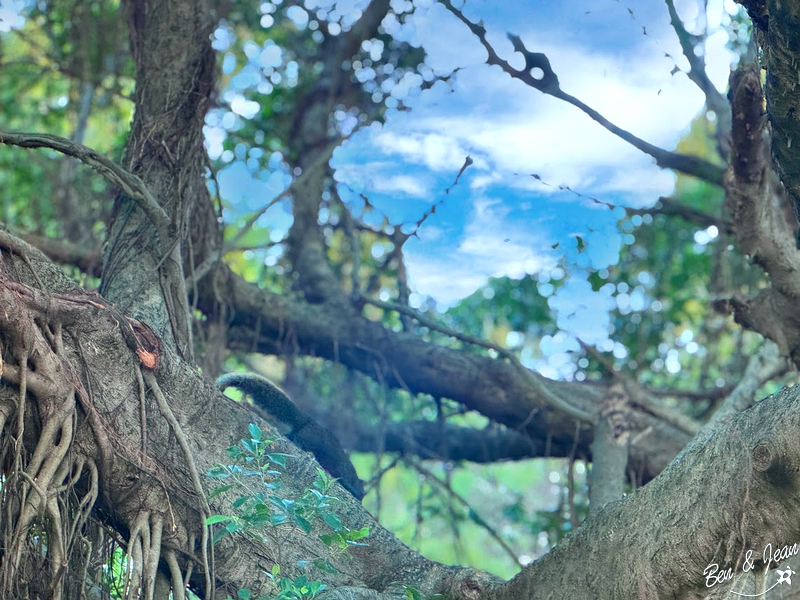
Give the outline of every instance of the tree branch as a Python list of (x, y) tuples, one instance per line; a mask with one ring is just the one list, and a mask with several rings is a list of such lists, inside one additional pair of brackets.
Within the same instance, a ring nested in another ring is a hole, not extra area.
[(94, 169), (113, 185), (136, 202), (159, 232), (162, 245), (170, 240), (167, 232), (170, 221), (166, 212), (159, 204), (139, 177), (130, 173), (109, 159), (86, 146), (56, 135), (32, 133), (12, 133), (0, 131), (0, 143), (17, 146), (24, 148), (48, 148), (78, 159)]
[(471, 335), (462, 333), (442, 325), (404, 305), (385, 302), (374, 299), (363, 297), (364, 301), (387, 310), (392, 310), (414, 318), (425, 326), (433, 330), (477, 346), (493, 350), (506, 359), (516, 368), (527, 376), (531, 374), (531, 384), (554, 408), (579, 421), (590, 423), (594, 421), (594, 415), (573, 406), (548, 390), (545, 386), (541, 385), (540, 379), (522, 364), (516, 356), (506, 348)]
[[(499, 66), (506, 73), (543, 93), (564, 101), (578, 108), (599, 124), (615, 135), (654, 158), (659, 167), (672, 169), (704, 180), (717, 185), (722, 185), (725, 168), (697, 157), (668, 151), (647, 142), (612, 123), (598, 112), (576, 98), (561, 90), (558, 80), (545, 54), (531, 52), (525, 48), (519, 37), (509, 35), (515, 50), (525, 57), (526, 65), (524, 70), (517, 70), (506, 61), (500, 58), (486, 38), (486, 29), (481, 25), (469, 21), (460, 10), (456, 9), (450, 0), (439, 0), (445, 7), (468, 27), (478, 38), (488, 53), (487, 64)], [(538, 68), (542, 71), (541, 77), (533, 76)]]
[(767, 339), (757, 353), (751, 357), (740, 380), (718, 409), (714, 413), (705, 427), (714, 427), (725, 420), (753, 405), (756, 400), (756, 392), (764, 383), (788, 370), (788, 362), (780, 353), (778, 345)]
[(102, 254), (100, 250), (95, 248), (85, 248), (67, 241), (34, 234), (19, 234), (20, 238), (37, 248), (53, 261), (63, 265), (71, 265), (94, 277), (100, 277), (102, 270)]
[(797, 249), (796, 233), (797, 223), (793, 207), (772, 169), (768, 143), (767, 123), (762, 112), (763, 99), (758, 68), (752, 63), (739, 68), (732, 78), (731, 97), (733, 112), (733, 148), (732, 165), (726, 177), (726, 205), (733, 217), (736, 237), (743, 252), (750, 255), (769, 275), (772, 287), (761, 290), (756, 298), (748, 299), (732, 298), (728, 305), (736, 311), (736, 320), (774, 340), (783, 354), (790, 355), (800, 365), (800, 324), (797, 317), (797, 300), (800, 296), (800, 253)]
[[(479, 429), (446, 423), (443, 427), (431, 420), (389, 424), (384, 431), (357, 422), (355, 436), (349, 426), (346, 432), (337, 432), (337, 436), (347, 444), (350, 451), (373, 452), (379, 447), (385, 452), (428, 459), (455, 461), (466, 461), (480, 464), (529, 458), (565, 458), (570, 456), (573, 446), (560, 440), (547, 444), (547, 438), (534, 439), (527, 435), (499, 425)], [(446, 445), (441, 444), (446, 439)], [(331, 429), (336, 432), (335, 426)]]
[[(571, 445), (576, 435), (575, 421), (554, 407), (546, 395), (551, 395), (587, 414), (592, 414), (605, 391), (603, 385), (550, 381), (530, 371), (524, 373), (509, 362), (426, 342), (417, 336), (391, 331), (380, 324), (342, 310), (339, 304), (310, 304), (294, 298), (277, 295), (246, 282), (223, 265), (216, 270), (214, 284), (200, 286), (197, 307), (204, 312), (213, 310), (217, 299), (213, 290), (225, 290), (231, 316), (230, 347), (271, 354), (303, 354), (331, 360), (362, 372), (386, 385), (416, 393), (427, 393), (436, 398), (449, 398), (496, 421), (535, 439), (550, 440), (552, 444)], [(631, 468), (642, 471), (646, 481), (661, 471), (690, 439), (689, 435), (645, 410), (635, 409), (631, 415), (632, 430), (637, 434), (631, 448)], [(578, 428), (581, 443), (580, 450), (589, 456), (590, 428), (584, 425)]]
[(800, 108), (797, 101), (798, 65), (800, 58), (800, 29), (798, 25), (800, 14), (796, 3), (786, 3), (773, 0), (767, 3), (770, 17), (769, 26), (764, 37), (765, 63), (768, 73), (766, 80), (766, 95), (772, 135), (771, 150), (777, 172), (796, 206), (800, 205), (800, 177), (797, 167), (800, 163)]
[(720, 93), (711, 81), (706, 71), (703, 55), (695, 53), (695, 48), (705, 41), (703, 37), (693, 35), (687, 31), (677, 13), (673, 0), (666, 0), (672, 26), (676, 33), (684, 56), (688, 62), (690, 67), (687, 77), (702, 91), (706, 99), (706, 106), (717, 115), (717, 137), (719, 150), (723, 158), (727, 159), (730, 153), (731, 147), (730, 133), (731, 129), (731, 109), (730, 104), (724, 95)]

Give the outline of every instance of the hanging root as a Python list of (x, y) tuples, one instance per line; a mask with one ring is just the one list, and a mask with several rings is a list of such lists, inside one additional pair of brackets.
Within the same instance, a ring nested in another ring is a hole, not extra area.
[[(194, 568), (202, 569), (209, 598), (213, 593), (213, 558), (206, 519), (210, 512), (186, 436), (150, 368), (157, 366), (157, 351), (132, 347), (149, 332), (145, 326), (120, 315), (95, 297), (51, 295), (7, 279), (0, 271), (0, 422), (0, 598), (28, 597), (79, 598), (98, 592), (86, 588), (107, 585), (108, 575), (91, 556), (92, 550), (112, 561), (120, 560), (104, 537), (90, 540), (87, 532), (98, 529), (91, 516), (96, 503), (126, 525), (130, 533), (125, 545), (127, 570), (120, 594), (123, 598), (154, 600), (160, 563), (167, 568), (175, 600), (183, 600)], [(131, 348), (145, 367), (129, 373), (142, 436), (129, 449), (111, 425), (109, 416), (126, 409), (124, 400), (109, 412), (101, 412), (95, 404), (91, 385), (103, 380), (105, 373), (90, 377), (103, 363), (95, 360), (99, 350), (82, 331), (82, 323), (91, 323), (93, 332), (98, 325), (97, 315), (88, 311), (106, 312), (110, 329), (117, 325), (122, 348)], [(195, 527), (179, 528), (181, 521), (174, 515), (166, 480), (154, 460), (147, 455), (148, 439), (146, 434), (148, 397), (153, 398), (182, 451), (194, 488), (200, 522)], [(147, 496), (109, 497), (119, 481), (149, 492)], [(163, 489), (154, 494), (152, 486), (136, 486), (141, 476), (159, 481)], [(170, 550), (162, 552), (162, 536), (171, 536)], [(182, 539), (185, 554), (171, 543)], [(199, 552), (195, 553), (195, 542), (199, 539)]]
[[(77, 421), (75, 380), (66, 361), (60, 322), (49, 323), (48, 306), (42, 307), (36, 292), (0, 279), (0, 337), (4, 360), (0, 372), (3, 381), (17, 388), (15, 396), (5, 395), (0, 401), (0, 465), (2, 469), (0, 504), (0, 597), (46, 597), (58, 600), (64, 597), (65, 575), (75, 537), (85, 522), (97, 496), (98, 483), (94, 466), (88, 466), (88, 484), (83, 477), (84, 465), (92, 465), (72, 450)], [(79, 483), (86, 491), (76, 505), (73, 490)]]
[(128, 541), (129, 564), (129, 571), (126, 578), (127, 600), (135, 600), (141, 598), (145, 600), (153, 600), (161, 549), (161, 539), (163, 528), (163, 516), (143, 510), (136, 519)]
[(196, 465), (189, 447), (188, 440), (180, 424), (171, 409), (153, 373), (147, 370), (143, 375), (154, 396), (162, 413), (170, 425), (177, 440), (183, 452), (192, 480), (195, 491), (197, 495), (202, 522), (201, 556), (206, 582), (206, 598), (211, 598), (213, 593), (212, 578), (213, 567), (209, 554), (210, 539), (208, 535), (209, 527), (204, 523), (210, 514), (210, 509), (206, 500)]

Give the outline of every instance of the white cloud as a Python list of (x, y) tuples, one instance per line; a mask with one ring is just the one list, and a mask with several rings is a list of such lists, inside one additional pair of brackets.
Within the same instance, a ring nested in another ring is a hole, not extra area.
[(454, 136), (435, 133), (423, 133), (417, 132), (403, 133), (390, 130), (383, 130), (375, 136), (373, 140), (380, 150), (387, 153), (398, 153), (411, 162), (417, 164), (423, 164), (435, 171), (457, 171), (463, 164), (466, 157), (469, 153)]
[(457, 21), (442, 5), (437, 3), (425, 11), (419, 10), (414, 19), (414, 30), (411, 39), (412, 43), (425, 46), (426, 52), (426, 64), (439, 73), (448, 73), (460, 67), (485, 61), (487, 53), (469, 30)]
[[(590, 185), (599, 185), (597, 178), (598, 171), (618, 170), (626, 174), (629, 184), (632, 166), (639, 177), (633, 188), (648, 194), (663, 194), (672, 189), (671, 176), (662, 176), (651, 158), (602, 128), (575, 107), (526, 87), (521, 83), (481, 66), (461, 78), (464, 95), (474, 95), (478, 88), (493, 88), (492, 108), (459, 113), (430, 110), (424, 117), (403, 123), (403, 131), (394, 131), (391, 120), (382, 136), (384, 146), (411, 156), (415, 154), (433, 169), (458, 168), (466, 153), (487, 159), (497, 170), (514, 173), (536, 173), (553, 186), (568, 185), (576, 189)], [(702, 105), (702, 98), (689, 86), (674, 86), (657, 95), (657, 90), (620, 81), (610, 82), (592, 74), (594, 70), (588, 65), (582, 92), (576, 93), (591, 102), (609, 119), (644, 139), (668, 148), (673, 147)], [(611, 192), (606, 181), (599, 189)], [(616, 189), (633, 189), (628, 185)], [(409, 123), (417, 130), (408, 130)]]
[[(509, 218), (509, 208), (500, 201), (492, 198), (481, 197), (475, 200), (471, 217), (464, 229), (460, 243), (450, 253), (425, 251), (421, 253), (412, 239), (406, 246), (406, 258), (411, 284), (415, 291), (431, 296), (446, 306), (453, 304), (486, 283), (488, 278), (506, 276), (517, 278), (555, 266), (555, 261), (546, 239), (534, 233), (534, 228), (531, 223), (520, 223)], [(420, 243), (426, 243), (427, 224), (422, 227)]]
[(429, 189), (420, 181), (420, 177), (405, 175), (392, 175), (394, 176), (377, 177), (373, 178), (373, 189), (379, 192), (386, 193), (402, 193), (410, 196), (424, 198), (429, 196)]
[(439, 304), (448, 307), (453, 305), (486, 283), (488, 275), (477, 271), (467, 262), (457, 257), (445, 257), (407, 252), (406, 261), (413, 289), (418, 292), (435, 298)]
[(502, 177), (497, 173), (484, 173), (486, 174), (481, 174), (474, 177), (470, 180), (470, 188), (477, 191), (485, 188), (502, 180)]
[(440, 227), (426, 223), (426, 224), (417, 231), (417, 237), (422, 242), (434, 242), (441, 239), (445, 236), (445, 231)]
[(410, 197), (426, 199), (430, 197), (430, 176), (424, 173), (410, 175), (402, 173), (402, 166), (395, 161), (381, 160), (359, 163), (336, 160), (334, 177), (337, 181), (344, 182), (357, 190), (365, 193), (378, 192), (391, 195), (396, 194), (403, 194)]
[[(420, 231), (421, 238), (408, 241), (406, 253), (412, 287), (448, 305), (473, 292), (491, 276), (520, 276), (554, 266), (555, 252), (566, 252), (575, 245), (563, 237), (574, 231), (587, 242), (589, 250), (577, 258), (595, 269), (617, 262), (620, 244), (612, 216), (595, 221), (606, 224), (591, 236), (579, 214), (565, 213), (560, 201), (574, 203), (576, 210), (607, 208), (559, 189), (560, 185), (609, 203), (636, 206), (652, 205), (658, 196), (672, 193), (676, 176), (655, 166), (653, 159), (605, 129), (575, 106), (536, 91), (494, 67), (485, 66), (486, 52), (470, 31), (436, 3), (423, 18), (416, 18), (407, 38), (425, 44), (426, 64), (440, 74), (459, 67), (452, 89), (441, 81), (415, 99), (411, 112), (390, 111), (384, 126), (363, 131), (358, 144), (390, 159), (381, 168), (360, 164), (360, 179), (372, 178), (372, 188), (420, 197), (423, 189), (440, 190), (447, 173), (457, 174), (468, 155), (475, 161), (462, 182), (470, 192), (473, 210), (454, 242), (455, 225), (426, 236), (427, 222)], [(546, 53), (564, 91), (589, 105), (611, 122), (652, 144), (673, 149), (703, 105), (703, 95), (682, 73), (670, 74), (675, 63), (664, 55), (669, 52), (684, 69), (684, 60), (663, 5), (637, 8), (637, 20), (632, 20), (622, 6), (599, 12), (587, 1), (585, 7), (560, 12), (559, 21), (535, 23), (536, 31), (522, 32), (521, 37), (531, 51)], [(484, 9), (485, 15), (466, 14), (476, 20), (483, 18), (499, 54), (518, 65), (521, 55), (514, 55), (504, 32), (534, 21), (510, 21), (517, 9)], [(565, 302), (559, 325), (596, 341), (607, 335), (608, 320), (597, 318), (598, 306), (571, 307)], [(706, 46), (714, 80), (723, 80), (728, 59), (716, 38)], [(534, 197), (529, 191), (553, 196), (542, 203), (542, 211), (562, 206), (557, 217), (521, 205)], [(417, 166), (428, 167), (430, 186), (416, 178)], [(580, 286), (574, 289), (575, 302), (593, 296)], [(491, 193), (500, 194), (498, 185), (507, 188), (501, 200), (489, 200)], [(482, 11), (480, 3), (466, 3), (465, 11)], [(384, 23), (386, 28), (401, 28), (400, 22)], [(508, 188), (526, 191), (515, 198)], [(413, 164), (414, 179), (407, 177)]]
[[(484, 66), (485, 54), (477, 40), (439, 6), (430, 9), (426, 18), (416, 20), (416, 34), (436, 66), (465, 67), (458, 73), (456, 89), (451, 95), (424, 93), (410, 115), (392, 115), (374, 141), (385, 151), (399, 153), (408, 160), (438, 171), (459, 169), (466, 155), (489, 161), (490, 169), (513, 173), (537, 173), (554, 188), (539, 187), (539, 192), (558, 191), (557, 185), (567, 185), (586, 194), (626, 191), (635, 205), (652, 204), (659, 195), (671, 192), (674, 180), (670, 173), (663, 173), (649, 157), (606, 130), (575, 107), (530, 88), (493, 67)], [(612, 122), (647, 141), (666, 148), (673, 148), (703, 105), (703, 94), (682, 74), (670, 74), (674, 63), (663, 55), (668, 51), (680, 62), (680, 50), (671, 30), (656, 38), (653, 30), (664, 29), (664, 23), (657, 23), (636, 49), (598, 51), (577, 35), (571, 39), (567, 33), (538, 27), (535, 33), (521, 36), (532, 50), (545, 52), (558, 76), (563, 90), (582, 100)], [(708, 58), (717, 79), (726, 76), (727, 53), (720, 47)], [(478, 163), (470, 174), (482, 177), (472, 188), (479, 188), (491, 182)], [(499, 53), (511, 59), (508, 42), (495, 35)]]

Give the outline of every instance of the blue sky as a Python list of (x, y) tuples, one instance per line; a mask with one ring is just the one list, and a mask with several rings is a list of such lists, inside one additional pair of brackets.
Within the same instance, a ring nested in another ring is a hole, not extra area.
[[(376, 225), (384, 219), (408, 231), (433, 204), (438, 207), (404, 248), (415, 307), (432, 297), (443, 310), (483, 286), (490, 277), (535, 275), (556, 314), (562, 334), (542, 342), (551, 358), (576, 347), (578, 337), (606, 352), (625, 353), (610, 338), (609, 309), (616, 305), (640, 310), (647, 305), (646, 284), (628, 291), (610, 283), (594, 293), (586, 280), (587, 272), (615, 265), (622, 244), (632, 243), (633, 235), (617, 227), (625, 212), (590, 201), (588, 195), (615, 206), (648, 207), (673, 190), (675, 175), (657, 168), (651, 159), (609, 133), (573, 107), (533, 90), (485, 63), (486, 52), (469, 30), (435, 0), (390, 0), (396, 12), (415, 11), (404, 23), (388, 18), (382, 24), (390, 34), (426, 49), (426, 75), (444, 76), (459, 68), (451, 83), (440, 82), (419, 94), (420, 75), (409, 76), (390, 92), (387, 107), (400, 97), (411, 111), (388, 110), (385, 124), (360, 129), (335, 152), (331, 162), (343, 197), (358, 217), (363, 211), (362, 193), (377, 210), (362, 217)], [(616, 124), (650, 142), (672, 150), (704, 106), (702, 94), (679, 69), (687, 68), (663, 0), (468, 0), (461, 6), (469, 20), (483, 22), (499, 55), (521, 68), (522, 56), (514, 54), (507, 33), (518, 34), (530, 51), (546, 53), (564, 91), (581, 99)], [(221, 192), (231, 208), (229, 217), (256, 210), (286, 189), (291, 181), (274, 155), (267, 176), (254, 177), (242, 157), (231, 154), (232, 162), (218, 174)], [(708, 0), (706, 14), (697, 0), (674, 0), (689, 32), (709, 32), (704, 54), (711, 78), (724, 91), (732, 57), (725, 49), (728, 35), (720, 26), (724, 13), (738, 9), (732, 0)], [(263, 49), (251, 43), (244, 48), (251, 63), (233, 78), (239, 89), (272, 87), (261, 69), (281, 69), (282, 77), (297, 77), (280, 49), (269, 40)], [(206, 121), (207, 146), (212, 159), (220, 156), (226, 129), (255, 114), (258, 107), (233, 87), (223, 92), (233, 112), (211, 112)], [(299, 27), (309, 26), (322, 14), (340, 16), (344, 25), (357, 19), (369, 0), (304, 0), (307, 11), (293, 6), (291, 17)], [(291, 223), (290, 206), (284, 201), (269, 209), (259, 223), (270, 228), (273, 242), (282, 239)], [(0, 0), (0, 32), (22, 26), (26, 0)], [(467, 156), (474, 161), (454, 188), (453, 183)], [(261, 2), (263, 26), (270, 26), (270, 2)], [(225, 53), (225, 30), (220, 28), (214, 47)], [(567, 277), (555, 293), (547, 281)], [(233, 72), (232, 56), (223, 59), (223, 71)], [(279, 247), (270, 251), (266, 264), (274, 264)], [(584, 252), (577, 252), (578, 238), (585, 244)]]
[[(468, 29), (434, 0), (414, 0), (415, 13), (403, 26), (395, 20), (383, 21), (388, 32), (426, 48), (429, 71), (441, 76), (460, 68), (453, 84), (441, 82), (418, 95), (404, 86), (392, 92), (411, 106), (411, 111), (390, 110), (384, 125), (374, 125), (357, 132), (336, 151), (332, 160), (343, 197), (358, 216), (363, 204), (358, 195), (365, 194), (378, 211), (362, 216), (377, 223), (386, 215), (390, 223), (409, 229), (433, 204), (443, 201), (404, 248), (416, 305), (427, 295), (445, 309), (486, 283), (489, 277), (537, 274), (543, 282), (564, 257), (572, 266), (570, 279), (551, 299), (551, 306), (559, 311), (559, 325), (569, 334), (612, 350), (605, 313), (615, 301), (610, 290), (592, 293), (585, 279), (587, 269), (604, 269), (616, 263), (621, 245), (634, 239), (617, 228), (623, 213), (558, 188), (564, 186), (614, 205), (642, 207), (673, 191), (675, 175), (654, 166), (652, 159), (607, 132), (575, 108), (531, 89), (485, 63), (486, 52)], [(547, 54), (564, 90), (592, 106), (616, 124), (653, 143), (672, 150), (704, 105), (702, 93), (676, 67), (687, 69), (663, 0), (571, 0), (567, 2), (508, 0), (468, 0), (463, 9), (472, 21), (483, 20), (497, 53), (519, 67), (522, 57), (514, 54), (506, 33), (519, 34), (529, 50)], [(711, 77), (721, 90), (725, 88), (732, 58), (724, 47), (728, 35), (718, 27), (724, 10), (736, 10), (731, 0), (710, 0), (707, 19), (710, 35), (705, 51)], [(219, 175), (224, 197), (260, 202), (278, 193), (288, 183), (277, 174), (268, 184), (243, 177), (244, 166), (234, 164)], [(706, 22), (695, 1), (675, 1), (689, 31), (701, 31)], [(364, 0), (306, 0), (308, 10), (334, 6), (340, 13), (356, 15)], [(286, 204), (271, 209), (262, 220), (279, 234), (291, 224)], [(468, 155), (475, 162), (447, 194)], [(410, 0), (392, 0), (395, 9), (411, 8)], [(576, 237), (586, 242), (586, 251), (578, 255)]]
[[(390, 113), (386, 123), (358, 133), (333, 156), (337, 179), (364, 193), (396, 223), (413, 223), (431, 203), (446, 199), (406, 248), (413, 287), (447, 305), (468, 294), (492, 276), (517, 276), (552, 267), (565, 251), (574, 250), (576, 234), (587, 240), (591, 267), (600, 269), (614, 263), (622, 240), (616, 225), (621, 214), (557, 188), (561, 184), (613, 204), (646, 207), (673, 190), (674, 175), (654, 167), (653, 160), (611, 135), (571, 106), (536, 92), (484, 63), (486, 53), (467, 29), (437, 3), (418, 13), (409, 39), (422, 44), (428, 53), (427, 63), (439, 74), (461, 67), (453, 90), (441, 83), (418, 97), (411, 111)], [(672, 149), (704, 104), (701, 92), (681, 73), (670, 75), (676, 61), (663, 57), (668, 51), (685, 68), (663, 1), (636, 2), (633, 19), (626, 5), (613, 0), (585, 2), (513, 2), (507, 1), (467, 2), (466, 13), (472, 20), (483, 20), (501, 57), (514, 57), (505, 33), (519, 33), (530, 50), (546, 52), (564, 90), (584, 100), (617, 124), (654, 143)], [(715, 81), (724, 88), (731, 59), (723, 47), (726, 38), (712, 37), (708, 55)], [(450, 194), (444, 197), (468, 154), (475, 161)], [(678, 7), (686, 17), (696, 14), (693, 3)], [(529, 176), (535, 172), (549, 186)]]

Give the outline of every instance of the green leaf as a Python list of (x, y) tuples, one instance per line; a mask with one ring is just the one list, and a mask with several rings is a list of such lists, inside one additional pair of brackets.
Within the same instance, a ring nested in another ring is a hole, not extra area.
[(248, 589), (240, 589), (237, 593), (237, 597), (241, 600), (250, 600), (252, 594), (250, 590)]
[(269, 461), (280, 466), (280, 467), (285, 468), (286, 464), (286, 458), (292, 455), (280, 453), (271, 453), (267, 455)]
[(326, 589), (327, 585), (322, 583), (321, 581), (313, 581), (308, 584), (309, 589), (311, 593), (312, 597), (314, 597), (320, 592)]
[(220, 466), (214, 466), (206, 473), (206, 477), (218, 479), (223, 479), (231, 476), (230, 471), (224, 467)]
[(407, 600), (424, 600), (421, 593), (413, 587), (407, 586), (405, 588)]
[(270, 515), (269, 521), (271, 525), (276, 526), (286, 523), (288, 520), (288, 516), (284, 514), (279, 514), (277, 515)]
[(332, 480), (325, 471), (318, 467), (317, 468), (317, 476), (314, 483), (314, 487), (324, 493), (329, 489), (332, 484)]
[(338, 573), (337, 569), (326, 559), (317, 559), (312, 562), (318, 569), (326, 573), (333, 574)]
[(321, 513), (322, 518), (328, 526), (335, 531), (339, 531), (342, 530), (342, 524), (341, 520), (337, 515), (326, 512)]
[(326, 534), (320, 535), (320, 539), (328, 546), (330, 546), (334, 544), (341, 549), (347, 548), (349, 542), (342, 534), (341, 532), (335, 532), (332, 534)]
[(231, 521), (233, 518), (225, 515), (215, 514), (216, 515), (211, 515), (205, 519), (205, 525), (211, 525), (219, 523)]
[(349, 538), (352, 540), (362, 539), (369, 536), (369, 528), (370, 527), (366, 526), (362, 528), (357, 530), (351, 530)]
[(306, 519), (298, 515), (295, 515), (294, 518), (295, 523), (307, 534), (311, 532), (312, 528), (312, 524)]
[(232, 504), (232, 507), (236, 509), (240, 507), (247, 502), (250, 498), (249, 496), (241, 496), (235, 500)]
[(208, 499), (211, 499), (229, 490), (233, 487), (233, 484), (229, 484), (218, 487), (208, 494)]
[(275, 496), (269, 496), (269, 502), (284, 512), (289, 512), (292, 508), (296, 502)]
[(244, 528), (244, 524), (240, 522), (236, 521), (231, 521), (233, 522), (228, 523), (224, 529), (229, 533), (234, 533), (239, 531)]
[(252, 440), (257, 442), (262, 440), (262, 431), (257, 424), (251, 423), (248, 427), (249, 432), (251, 436)]

